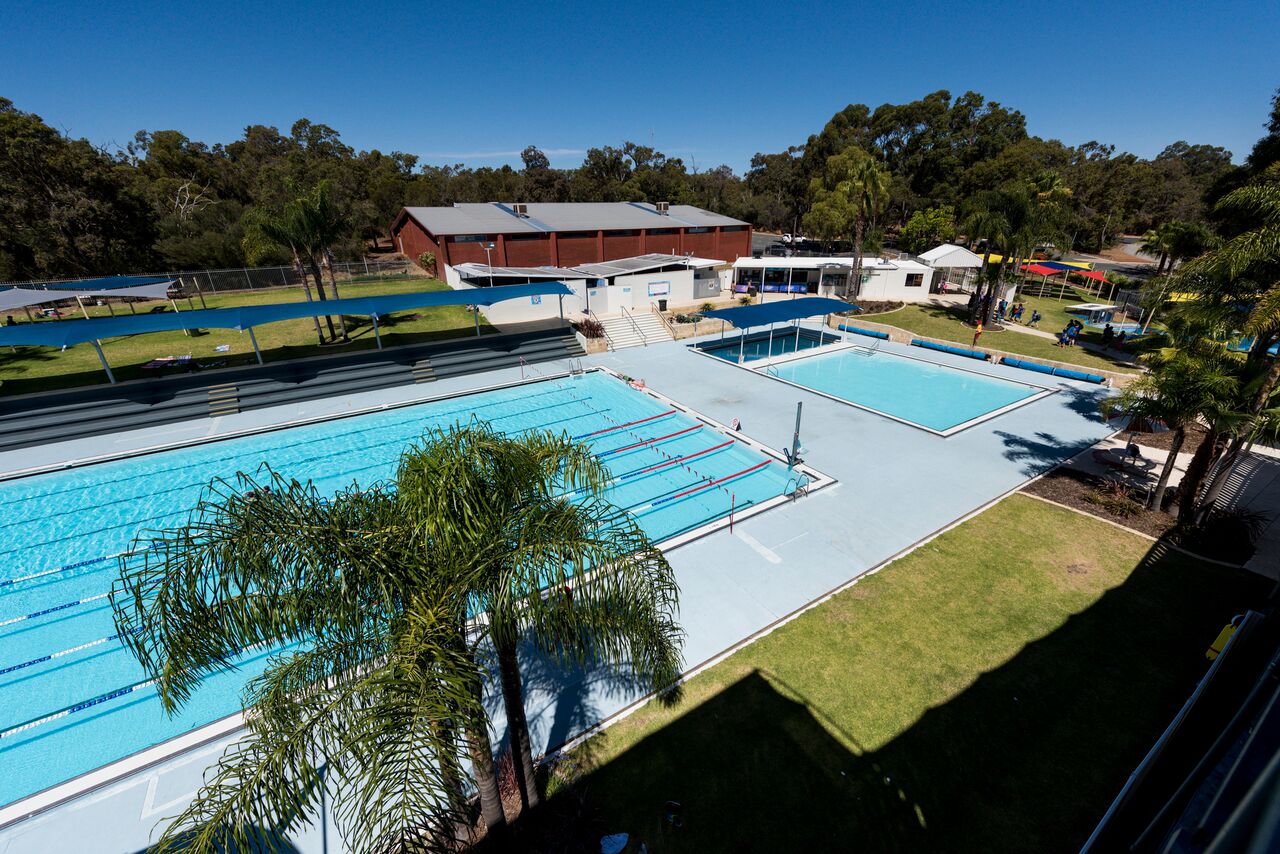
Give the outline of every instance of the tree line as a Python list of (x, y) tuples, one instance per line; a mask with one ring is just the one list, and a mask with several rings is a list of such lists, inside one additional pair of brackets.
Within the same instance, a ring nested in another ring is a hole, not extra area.
[(523, 151), (520, 168), (424, 164), (407, 152), (358, 151), (343, 142), (337, 129), (303, 118), (284, 133), (272, 126), (252, 125), (234, 142), (208, 144), (173, 130), (139, 131), (127, 145), (112, 151), (72, 137), (0, 97), (0, 280), (115, 273), (158, 268), (200, 268), (289, 261), (289, 253), (254, 239), (251, 226), (327, 181), (350, 231), (334, 252), (350, 257), (381, 238), (401, 206), (492, 201), (664, 201), (692, 204), (746, 220), (763, 230), (822, 231), (814, 236), (837, 239), (842, 232), (832, 224), (844, 212), (822, 207), (823, 194), (839, 184), (830, 158), (867, 159), (884, 171), (877, 213), (859, 227), (869, 247), (905, 231), (909, 248), (957, 228), (956, 216), (974, 196), (1049, 173), (1069, 191), (1062, 230), (1066, 246), (1095, 250), (1122, 232), (1144, 231), (1170, 221), (1203, 222), (1215, 200), (1243, 180), (1228, 151), (1216, 146), (1176, 141), (1148, 160), (1095, 140), (1075, 147), (1029, 135), (1024, 115), (971, 91), (958, 97), (940, 90), (908, 104), (851, 105), (836, 113), (819, 132), (781, 152), (755, 154), (743, 176), (724, 164), (705, 170), (636, 142), (590, 149), (576, 169), (553, 169), (545, 153), (531, 145)]

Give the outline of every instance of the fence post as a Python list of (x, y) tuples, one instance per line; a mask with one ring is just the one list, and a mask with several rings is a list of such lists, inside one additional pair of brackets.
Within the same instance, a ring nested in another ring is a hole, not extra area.
[(212, 278), (211, 271), (206, 271), (206, 275), (209, 281), (211, 291), (216, 293), (217, 289), (214, 283)]
[(252, 289), (253, 287), (252, 282), (248, 274), (247, 268), (242, 268), (248, 289)]
[(285, 267), (282, 266), (278, 268), (281, 275), (282, 283), (286, 288), (289, 284), (287, 277), (285, 273)]
[(367, 258), (362, 256), (362, 260), (364, 265), (365, 275), (368, 276), (369, 272), (368, 267), (368, 263)]

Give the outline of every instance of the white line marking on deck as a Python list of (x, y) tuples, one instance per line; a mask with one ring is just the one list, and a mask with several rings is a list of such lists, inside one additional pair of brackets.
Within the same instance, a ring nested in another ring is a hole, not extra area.
[(781, 557), (758, 541), (758, 540), (749, 534), (740, 529), (733, 534), (745, 543), (768, 562), (779, 565), (782, 561)]

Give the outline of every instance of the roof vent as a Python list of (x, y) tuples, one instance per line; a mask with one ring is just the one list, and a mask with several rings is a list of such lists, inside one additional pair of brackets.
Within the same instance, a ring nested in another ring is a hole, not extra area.
[(669, 202), (661, 201), (655, 204), (656, 212), (662, 215), (669, 215)]
[(519, 217), (528, 217), (527, 203), (513, 203), (512, 208), (515, 215)]

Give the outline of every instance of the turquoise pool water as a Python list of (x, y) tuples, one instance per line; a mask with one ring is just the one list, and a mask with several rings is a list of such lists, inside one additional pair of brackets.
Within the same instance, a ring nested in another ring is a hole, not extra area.
[(831, 353), (814, 355), (767, 367), (768, 374), (938, 432), (945, 432), (1003, 407), (1026, 399), (1041, 392), (1040, 388), (880, 351), (847, 349)]
[(824, 338), (815, 330), (801, 329), (798, 337), (794, 328), (778, 328), (771, 337), (766, 334), (757, 333), (747, 336), (745, 341), (735, 337), (726, 339), (724, 343), (717, 342), (699, 347), (701, 351), (725, 360), (737, 363), (740, 357), (745, 362), (778, 356), (810, 349), (840, 340), (838, 336), (828, 335)]
[(117, 641), (107, 598), (116, 569), (114, 558), (141, 529), (179, 525), (209, 480), (255, 470), (265, 461), (286, 476), (312, 480), (322, 492), (391, 478), (401, 450), (429, 427), (479, 417), (512, 434), (538, 428), (564, 431), (591, 444), (615, 476), (609, 498), (632, 512), (654, 540), (667, 539), (728, 515), (732, 501), (739, 511), (790, 491), (795, 478), (782, 464), (606, 374), (595, 371), (575, 379), (556, 379), (9, 481), (1, 482), (0, 595), (0, 804), (6, 804), (237, 711), (241, 685), (265, 666), (269, 651), (249, 653), (240, 662), (240, 672), (212, 676), (178, 717), (165, 717), (139, 666)]

